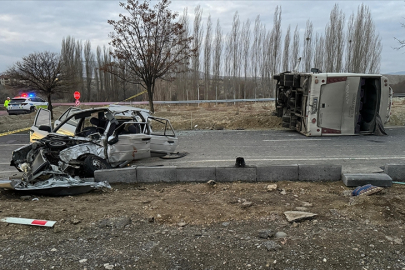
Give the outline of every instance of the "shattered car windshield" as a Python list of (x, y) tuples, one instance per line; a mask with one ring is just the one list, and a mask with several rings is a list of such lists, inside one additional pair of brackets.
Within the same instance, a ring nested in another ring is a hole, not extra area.
[(105, 116), (104, 111), (95, 111), (97, 112), (82, 114), (76, 114), (72, 117), (70, 117), (68, 121), (61, 125), (56, 129), (55, 133), (72, 136), (86, 137), (92, 134), (96, 133), (103, 134), (106, 128), (108, 121)]

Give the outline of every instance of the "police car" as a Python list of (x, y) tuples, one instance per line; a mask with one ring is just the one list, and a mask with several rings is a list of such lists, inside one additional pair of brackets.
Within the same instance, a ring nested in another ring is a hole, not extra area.
[(41, 108), (47, 108), (48, 106), (48, 102), (32, 94), (28, 95), (29, 94), (22, 94), (21, 96), (15, 97), (11, 99), (8, 105), (7, 110), (7, 111), (9, 115), (23, 114), (34, 112), (36, 109)]

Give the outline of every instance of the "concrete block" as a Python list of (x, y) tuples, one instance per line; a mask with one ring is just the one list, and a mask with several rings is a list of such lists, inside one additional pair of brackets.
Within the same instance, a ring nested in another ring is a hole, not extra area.
[(295, 165), (278, 165), (262, 166), (258, 166), (257, 169), (257, 181), (259, 182), (264, 181), (262, 182), (269, 181), (298, 181), (299, 177), (299, 167), (296, 163)]
[(366, 174), (347, 174), (343, 173), (342, 176), (342, 180), (345, 185), (349, 187), (353, 187), (362, 186), (367, 184), (371, 184), (375, 186), (385, 187), (389, 187), (392, 186), (392, 180), (390, 176), (384, 173)]
[(303, 165), (299, 164), (299, 181), (337, 181), (341, 180), (342, 166), (340, 165)]
[(386, 164), (385, 167), (384, 172), (391, 177), (393, 181), (405, 181), (405, 164)]
[(94, 176), (95, 181), (106, 181), (110, 183), (136, 183), (137, 181), (136, 168), (134, 167), (129, 167), (127, 168), (119, 168), (103, 170), (99, 170), (95, 171)]
[(216, 178), (216, 171), (215, 167), (178, 167), (176, 168), (177, 180), (179, 182), (205, 182), (211, 180), (215, 180)]
[(216, 167), (216, 181), (219, 182), (225, 182), (242, 181), (251, 182), (256, 181), (256, 167), (254, 166), (250, 166), (246, 167)]
[(176, 182), (176, 167), (174, 166), (163, 166), (161, 167), (137, 167), (137, 181), (140, 183), (148, 183), (169, 182)]

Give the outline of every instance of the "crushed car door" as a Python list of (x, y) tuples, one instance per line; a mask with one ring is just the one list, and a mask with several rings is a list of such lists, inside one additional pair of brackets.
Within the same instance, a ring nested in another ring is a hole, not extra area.
[(140, 124), (136, 122), (131, 121), (122, 123), (118, 126), (110, 136), (108, 134), (110, 129), (115, 127), (116, 124), (110, 123), (107, 128), (106, 132), (108, 139), (106, 146), (107, 146), (107, 154), (109, 162), (113, 167), (120, 164), (120, 163), (147, 158), (151, 157), (150, 152), (150, 144), (151, 136), (147, 134), (141, 133)]
[(151, 139), (151, 156), (163, 156), (174, 152), (178, 144), (178, 140), (171, 125), (169, 120), (162, 118), (152, 117), (148, 117), (148, 122), (150, 131)]
[(30, 141), (31, 143), (44, 137), (48, 135), (51, 131), (52, 130), (51, 125), (51, 116), (50, 111), (42, 108), (40, 108), (37, 113), (35, 117), (35, 119), (33, 125), (30, 130)]

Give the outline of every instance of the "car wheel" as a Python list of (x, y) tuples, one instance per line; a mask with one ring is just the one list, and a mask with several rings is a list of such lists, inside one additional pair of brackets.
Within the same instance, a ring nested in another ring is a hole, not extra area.
[(51, 150), (58, 150), (62, 149), (66, 147), (66, 142), (62, 141), (50, 141), (49, 143), (48, 141), (48, 146), (49, 146)]
[(35, 111), (35, 107), (30, 107), (30, 113), (34, 112)]
[(86, 176), (89, 177), (94, 177), (94, 172), (97, 170), (105, 169), (109, 169), (112, 167), (111, 166), (106, 160), (99, 157), (92, 155), (90, 155), (86, 157), (83, 163), (83, 170)]

